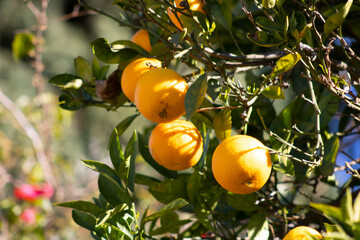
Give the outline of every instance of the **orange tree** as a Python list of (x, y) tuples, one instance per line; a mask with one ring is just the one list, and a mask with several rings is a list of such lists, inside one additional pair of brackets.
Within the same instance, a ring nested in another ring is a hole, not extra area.
[[(73, 74), (58, 74), (48, 81), (64, 90), (59, 97), (60, 107), (70, 110), (93, 106), (112, 111), (125, 107), (137, 108), (139, 113), (121, 120), (109, 138), (108, 149), (112, 165), (90, 160), (82, 161), (86, 166), (99, 173), (98, 184), (99, 196), (90, 201), (75, 201), (56, 204), (60, 206), (73, 208), (72, 216), (76, 223), (89, 230), (94, 239), (124, 239), (189, 238), (193, 237), (231, 239), (239, 238), (256, 239), (281, 239), (293, 228), (303, 226), (314, 228), (327, 239), (360, 239), (360, 196), (354, 200), (360, 176), (356, 168), (359, 161), (358, 142), (360, 100), (358, 96), (360, 69), (359, 27), (360, 1), (284, 0), (209, 0), (205, 1), (137, 0), (114, 0), (113, 6), (119, 14), (114, 15), (81, 1), (83, 7), (114, 20), (114, 32), (117, 24), (131, 28), (135, 32), (142, 30), (132, 41), (121, 39), (111, 43), (102, 37), (90, 42), (95, 58), (91, 64), (81, 56), (75, 59), (75, 70)], [(156, 150), (149, 151), (149, 137), (152, 130), (135, 130), (125, 146), (121, 146), (122, 133), (131, 127), (132, 121), (142, 113), (151, 120), (160, 124), (179, 118), (193, 123), (201, 134), (201, 144), (184, 128), (173, 141), (170, 133), (178, 131), (168, 127), (157, 134)], [(161, 67), (147, 62), (128, 73), (126, 79), (139, 75), (132, 87), (135, 100), (130, 101), (121, 88), (123, 72), (130, 63), (139, 58), (155, 58), (161, 62)], [(155, 212), (138, 211), (136, 189), (138, 185), (146, 186), (149, 193), (164, 206)], [(202, 155), (197, 159), (190, 159), (197, 164), (184, 171), (168, 170), (165, 161), (174, 162), (192, 151), (191, 143), (201, 145)], [(135, 161), (140, 157), (159, 174), (150, 176), (137, 172)], [(212, 165), (213, 155), (220, 143), (223, 147), (217, 152)], [(107, 74), (110, 66), (117, 67), (113, 73)], [(231, 141), (241, 135), (246, 135), (237, 142)], [(161, 155), (161, 161), (157, 161), (154, 152)], [(181, 149), (183, 144), (190, 148)]]

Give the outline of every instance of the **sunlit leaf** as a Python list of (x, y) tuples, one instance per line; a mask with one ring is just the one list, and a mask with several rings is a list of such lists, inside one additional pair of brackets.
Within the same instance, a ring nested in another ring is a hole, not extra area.
[(180, 198), (171, 202), (165, 206), (163, 207), (158, 211), (148, 216), (143, 220), (145, 223), (161, 217), (173, 211), (181, 208), (189, 204), (182, 198)]
[(33, 42), (35, 37), (32, 33), (20, 33), (16, 34), (14, 39), (12, 43), (12, 49), (13, 57), (15, 60), (19, 60), (22, 58), (29, 56), (30, 51), (34, 49), (35, 46)]
[(248, 229), (248, 235), (249, 239), (255, 240), (259, 240), (268, 239), (270, 232), (268, 222), (266, 218), (266, 214), (261, 212), (260, 212), (251, 216), (247, 229)]
[(277, 59), (276, 65), (274, 69), (274, 73), (279, 74), (286, 72), (293, 68), (298, 62), (301, 58), (300, 54), (298, 53), (291, 53), (281, 57), (278, 61)]
[(285, 95), (281, 87), (276, 85), (272, 85), (264, 89), (262, 93), (265, 97), (267, 97), (271, 99), (285, 99)]
[(91, 65), (87, 60), (80, 56), (74, 60), (74, 64), (75, 74), (85, 81), (92, 82), (93, 78), (92, 66)]
[(221, 141), (231, 136), (232, 122), (231, 114), (231, 110), (229, 109), (224, 109), (217, 113), (213, 120), (213, 125), (215, 132), (217, 138)]
[(344, 6), (337, 12), (332, 15), (326, 19), (324, 26), (324, 35), (326, 36), (330, 34), (330, 33), (341, 25), (345, 19), (347, 15), (348, 14), (353, 2), (353, 0), (348, 0)]
[(275, 7), (277, 1), (275, 0), (262, 0), (262, 4), (263, 8), (267, 9), (271, 9)]

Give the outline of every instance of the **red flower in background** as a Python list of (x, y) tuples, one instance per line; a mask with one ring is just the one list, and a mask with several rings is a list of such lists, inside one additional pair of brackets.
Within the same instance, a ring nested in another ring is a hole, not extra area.
[(48, 198), (50, 199), (53, 195), (54, 191), (53, 187), (50, 184), (46, 183), (42, 185), (39, 185), (22, 184), (19, 186), (14, 188), (14, 192), (13, 192), (15, 197), (20, 200), (31, 201), (41, 198)]
[(26, 224), (32, 224), (36, 222), (36, 213), (37, 213), (35, 209), (33, 208), (30, 208), (26, 209), (22, 212), (20, 216), (20, 220)]

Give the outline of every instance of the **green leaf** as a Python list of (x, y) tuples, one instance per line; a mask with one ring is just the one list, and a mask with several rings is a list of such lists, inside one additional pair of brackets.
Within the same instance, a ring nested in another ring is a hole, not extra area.
[(174, 200), (179, 198), (183, 198), (186, 199), (187, 197), (187, 182), (189, 178), (189, 175), (179, 175), (178, 178), (174, 179), (166, 179), (162, 182), (152, 184), (148, 191), (153, 195), (156, 200), (162, 203), (167, 204)]
[(181, 227), (193, 221), (189, 219), (184, 219), (186, 220), (181, 220), (171, 221), (167, 223), (169, 224), (160, 227), (156, 229), (150, 231), (150, 235), (152, 236), (169, 233), (170, 232), (179, 232), (175, 230), (177, 229), (177, 230)]
[(228, 30), (231, 30), (232, 24), (232, 14), (231, 10), (227, 4), (226, 1), (216, 1), (211, 4), (211, 12), (216, 22), (217, 22), (223, 27)]
[(121, 186), (121, 182), (116, 172), (111, 168), (107, 165), (103, 163), (98, 161), (88, 160), (82, 160), (82, 163), (89, 168), (104, 175), (105, 176), (114, 180), (120, 184)]
[(122, 46), (126, 46), (131, 48), (135, 50), (142, 55), (147, 57), (151, 57), (151, 55), (147, 51), (137, 44), (129, 40), (117, 40), (119, 41), (112, 42), (111, 45), (112, 46), (116, 47), (117, 45)]
[(257, 199), (257, 195), (255, 193), (247, 194), (235, 194), (227, 191), (225, 197), (228, 204), (236, 210), (244, 211), (247, 212), (256, 211), (259, 207), (255, 203)]
[(69, 83), (73, 82), (78, 79), (81, 80), (78, 76), (70, 74), (61, 74), (54, 76), (48, 80), (49, 83), (58, 87), (62, 87), (62, 88), (66, 87)]
[(138, 133), (138, 145), (139, 151), (144, 160), (153, 168), (159, 173), (164, 176), (170, 178), (176, 178), (177, 174), (177, 172), (175, 171), (169, 170), (162, 166), (157, 163), (152, 157), (149, 151), (148, 142), (148, 138), (145, 136)]
[(322, 176), (323, 175), (328, 176), (333, 174), (336, 163), (336, 157), (338, 152), (339, 146), (339, 138), (336, 136), (334, 136), (325, 142), (324, 147), (324, 158), (322, 164), (319, 168), (319, 170)]
[(294, 67), (298, 62), (301, 58), (300, 54), (298, 53), (291, 53), (281, 57), (278, 61), (277, 59), (276, 65), (274, 69), (274, 74), (280, 74), (288, 71)]
[(344, 6), (336, 13), (327, 18), (324, 25), (324, 35), (326, 36), (330, 34), (330, 33), (341, 25), (345, 19), (347, 15), (348, 14), (353, 2), (353, 0), (348, 0)]
[(167, 214), (183, 207), (189, 204), (182, 198), (179, 198), (171, 202), (162, 208), (158, 211), (150, 215), (143, 219), (144, 224), (145, 223), (151, 221), (152, 221), (166, 215)]
[(277, 44), (270, 34), (264, 31), (257, 31), (253, 34), (247, 33), (246, 36), (251, 42), (259, 46), (266, 47), (272, 47), (277, 45)]
[(114, 49), (112, 47), (104, 38), (98, 38), (90, 43), (91, 46), (96, 57), (101, 61), (108, 64), (118, 64), (130, 61), (138, 55), (138, 52), (135, 50), (130, 48)]
[(144, 186), (149, 186), (149, 187), (153, 185), (155, 183), (160, 183), (161, 181), (157, 179), (150, 176), (147, 176), (142, 174), (136, 173), (135, 176), (135, 183), (137, 184), (146, 185)]
[(130, 116), (126, 118), (117, 125), (113, 131), (109, 139), (108, 145), (109, 155), (110, 153), (110, 158), (115, 169), (118, 171), (121, 163), (124, 159), (124, 155), (121, 146), (120, 141), (120, 137), (131, 124), (135, 119), (138, 115), (139, 114), (135, 114)]
[(96, 218), (101, 212), (105, 211), (95, 204), (91, 202), (83, 201), (70, 201), (68, 202), (67, 202), (55, 204), (53, 205), (57, 206), (71, 208), (81, 211), (89, 213), (95, 216)]
[(356, 222), (360, 222), (360, 191), (354, 201), (353, 208), (354, 208), (353, 213), (353, 221)]
[(118, 214), (124, 210), (127, 209), (127, 205), (125, 204), (121, 204), (117, 206), (116, 207), (111, 209), (107, 211), (103, 214), (97, 219), (96, 227), (98, 227), (105, 223), (107, 220)]
[(199, 108), (204, 99), (207, 89), (207, 79), (206, 74), (203, 74), (194, 81), (190, 86), (186, 93), (185, 98), (185, 106), (186, 116), (187, 120), (190, 120), (192, 116), (196, 113), (197, 109)]
[(262, 93), (265, 97), (272, 99), (285, 99), (285, 95), (281, 87), (276, 85), (272, 85), (264, 89)]
[(79, 56), (74, 61), (75, 74), (85, 81), (92, 82), (93, 80), (93, 73), (91, 64), (85, 59), (83, 57)]
[(129, 206), (131, 205), (132, 201), (132, 200), (127, 191), (122, 187), (116, 181), (111, 178), (109, 178), (102, 174), (100, 174), (98, 180), (98, 187), (100, 191), (100, 192), (107, 202), (109, 202), (112, 206), (116, 206), (125, 203)]
[(65, 93), (64, 93), (59, 96), (59, 106), (64, 109), (73, 111), (76, 110), (77, 110), (83, 107), (83, 105), (82, 101), (77, 100), (72, 98), (69, 94)]
[(277, 1), (275, 0), (262, 0), (262, 4), (263, 8), (267, 9), (271, 9), (275, 7)]
[(340, 209), (340, 208), (333, 206), (325, 204), (319, 203), (310, 203), (310, 206), (316, 209), (322, 213), (324, 214), (324, 216), (328, 218), (331, 222), (336, 223), (338, 224), (342, 222), (342, 214), (343, 214)]
[(221, 141), (222, 141), (231, 136), (232, 125), (231, 110), (229, 109), (223, 109), (218, 113), (217, 113), (213, 120), (213, 127), (215, 131), (216, 137)]
[(260, 16), (256, 18), (256, 24), (260, 27), (267, 30), (275, 31), (279, 32), (283, 32), (283, 26), (279, 26), (279, 24), (275, 23), (276, 22), (270, 20), (269, 18), (261, 16)]
[(17, 34), (16, 34), (14, 39), (12, 43), (12, 48), (13, 58), (18, 61), (19, 60), (22, 58), (29, 56), (30, 51), (34, 49), (34, 47), (35, 47), (33, 43), (35, 36), (31, 33), (19, 33)]
[(248, 226), (248, 235), (249, 239), (255, 240), (259, 240), (268, 239), (270, 234), (270, 232), (268, 222), (266, 218), (266, 214), (261, 212), (259, 213), (257, 213), (251, 216)]
[(217, 81), (219, 80), (213, 79), (209, 79), (208, 82), (207, 91), (207, 95), (214, 101), (216, 100), (219, 95), (221, 91), (221, 84)]
[(352, 196), (350, 188), (348, 188), (347, 187), (345, 196), (343, 197), (341, 201), (340, 206), (341, 209), (343, 222), (344, 222), (350, 225), (353, 223), (353, 211), (352, 200)]
[(126, 147), (124, 161), (122, 161), (120, 165), (119, 172), (121, 177), (125, 182), (127, 187), (133, 192), (134, 192), (135, 175), (135, 161), (137, 153), (137, 145), (138, 145), (137, 141), (137, 137), (136, 130), (134, 130), (134, 132)]
[(90, 231), (95, 231), (96, 219), (92, 216), (84, 212), (76, 210), (72, 210), (72, 217), (75, 222), (76, 223), (80, 226), (89, 230)]

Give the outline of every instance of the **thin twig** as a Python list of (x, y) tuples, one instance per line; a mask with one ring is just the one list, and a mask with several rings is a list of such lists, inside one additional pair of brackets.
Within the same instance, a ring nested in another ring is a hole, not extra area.
[(44, 145), (40, 136), (36, 130), (28, 120), (22, 112), (10, 98), (8, 98), (0, 89), (0, 102), (12, 115), (20, 125), (24, 131), (31, 141), (35, 151), (36, 156), (44, 171), (44, 175), (47, 181), (54, 186), (56, 182), (54, 175), (50, 166), (44, 150)]

